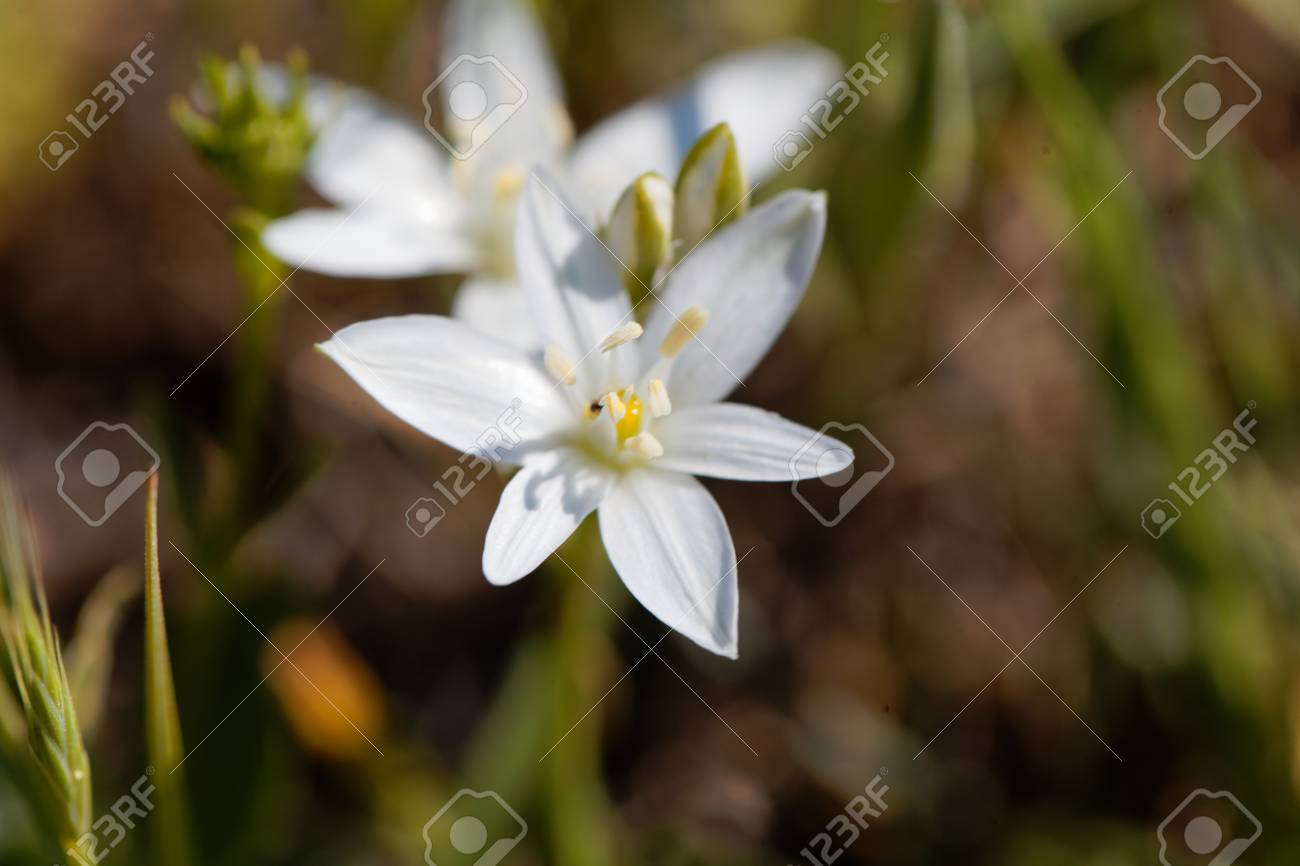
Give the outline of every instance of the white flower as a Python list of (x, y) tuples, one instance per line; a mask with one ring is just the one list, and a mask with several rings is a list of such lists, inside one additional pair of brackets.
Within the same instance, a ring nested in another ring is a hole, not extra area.
[[(762, 358), (795, 309), (817, 260), (825, 228), (825, 196), (800, 190), (785, 192), (711, 235), (667, 277), (665, 287), (644, 302), (644, 326), (636, 328), (617, 262), (574, 214), (577, 207), (556, 197), (553, 181), (539, 172), (522, 190), (515, 241), (520, 278), (528, 309), (548, 348), (540, 358), (453, 319), (418, 314), (359, 323), (342, 330), (321, 348), (383, 406), (428, 435), (459, 449), (467, 449), (517, 399), (521, 441), (503, 460), (521, 467), (507, 485), (487, 533), (483, 559), (484, 575), (494, 584), (509, 584), (534, 570), (595, 510), (609, 558), (631, 593), (658, 618), (712, 652), (736, 657), (738, 594), (735, 550), (722, 512), (694, 475), (754, 481), (787, 481), (840, 471), (852, 463), (848, 447), (766, 411), (722, 401)], [(811, 440), (816, 442), (793, 467), (791, 458)]]
[(788, 43), (733, 54), (711, 63), (676, 93), (638, 103), (602, 121), (573, 143), (559, 77), (535, 18), (518, 0), (458, 0), (452, 7), (442, 54), (444, 64), (463, 54), (496, 57), (528, 89), (525, 103), (466, 162), (453, 161), (429, 133), (361, 90), (314, 77), (307, 104), (319, 135), (305, 171), (311, 183), (334, 207), (305, 210), (271, 223), (263, 238), (269, 250), (288, 264), (338, 276), (396, 277), (438, 273), (470, 273), (456, 299), (454, 314), (484, 330), (530, 348), (537, 348), (518, 291), (512, 255), (513, 207), (523, 180), (534, 165), (549, 165), (568, 177), (584, 198), (584, 211), (607, 217), (620, 193), (644, 171), (672, 178), (688, 149), (704, 131), (726, 120), (736, 136), (745, 176), (755, 183), (773, 171), (771, 148), (840, 74), (841, 65), (830, 52), (804, 43)]

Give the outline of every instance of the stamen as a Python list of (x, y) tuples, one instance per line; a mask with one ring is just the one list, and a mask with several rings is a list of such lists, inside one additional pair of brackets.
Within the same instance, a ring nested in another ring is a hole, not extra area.
[(661, 344), (660, 352), (664, 357), (671, 358), (675, 357), (696, 334), (707, 324), (709, 317), (708, 311), (704, 308), (699, 306), (692, 306), (676, 319), (671, 329)]
[(574, 365), (567, 355), (558, 346), (548, 345), (544, 352), (544, 367), (560, 383), (566, 385), (572, 385), (576, 383), (576, 370)]
[(600, 404), (608, 410), (611, 418), (616, 424), (622, 420), (627, 411), (626, 407), (624, 403), (617, 392), (612, 391), (601, 397)]
[(635, 340), (641, 336), (643, 332), (642, 326), (635, 322), (629, 322), (617, 328), (602, 341), (599, 346), (601, 352), (608, 353), (619, 346)]
[(510, 165), (500, 170), (493, 179), (493, 191), (500, 199), (513, 198), (522, 188), (527, 176), (522, 168), (516, 165)]
[(624, 444), (627, 449), (638, 456), (650, 459), (657, 458), (663, 455), (664, 451), (662, 444), (651, 433), (645, 432), (629, 437)]
[(650, 411), (653, 417), (661, 417), (669, 415), (673, 408), (666, 387), (661, 379), (651, 379), (648, 384), (648, 399)]

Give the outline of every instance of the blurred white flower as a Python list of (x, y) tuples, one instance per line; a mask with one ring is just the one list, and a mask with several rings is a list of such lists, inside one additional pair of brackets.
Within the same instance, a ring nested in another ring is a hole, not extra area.
[[(763, 357), (798, 305), (816, 262), (825, 230), (825, 195), (799, 190), (785, 192), (709, 236), (669, 274), (640, 326), (635, 323), (618, 262), (578, 218), (579, 204), (558, 198), (555, 179), (538, 170), (523, 186), (515, 238), (516, 259), (528, 315), (546, 347), (540, 358), (454, 319), (417, 314), (358, 323), (342, 330), (321, 348), (384, 407), (429, 436), (465, 450), (517, 399), (521, 440), (502, 460), (521, 467), (506, 486), (486, 538), (482, 567), (489, 582), (506, 585), (533, 571), (595, 510), (601, 536), (614, 567), (632, 594), (659, 619), (714, 653), (736, 657), (738, 594), (735, 551), (725, 519), (711, 495), (693, 476), (782, 482), (841, 471), (851, 463), (849, 447), (764, 410), (722, 401)], [(817, 443), (792, 466), (792, 457), (814, 439)]]
[(533, 13), (517, 0), (458, 0), (451, 7), (442, 56), (445, 64), (462, 55), (495, 57), (526, 87), (527, 97), (520, 108), (467, 160), (454, 162), (429, 133), (361, 90), (315, 77), (307, 103), (319, 133), (305, 173), (313, 185), (334, 207), (304, 210), (271, 223), (263, 238), (268, 249), (288, 264), (339, 276), (398, 277), (437, 273), (469, 273), (456, 299), (453, 314), (494, 335), (528, 348), (539, 348), (519, 294), (512, 252), (513, 211), (523, 179), (534, 165), (547, 165), (567, 177), (589, 211), (606, 220), (619, 194), (643, 171), (673, 177), (693, 141), (717, 123), (728, 121), (737, 140), (744, 175), (756, 183), (774, 170), (770, 149), (840, 74), (841, 64), (829, 51), (804, 43), (792, 42), (736, 53), (710, 63), (675, 93), (634, 104), (599, 123), (574, 142), (559, 77)]

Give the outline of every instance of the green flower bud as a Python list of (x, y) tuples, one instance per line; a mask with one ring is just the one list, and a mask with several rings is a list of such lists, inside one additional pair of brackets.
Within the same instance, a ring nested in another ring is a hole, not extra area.
[(658, 272), (671, 260), (674, 193), (667, 180), (652, 171), (642, 175), (623, 192), (616, 204), (606, 231), (607, 243), (625, 267), (623, 275), (625, 284), (635, 299), (639, 299), (654, 286)]
[(747, 196), (735, 141), (729, 126), (722, 122), (702, 135), (685, 157), (677, 180), (674, 225), (675, 232), (685, 254), (718, 226), (742, 215), (745, 211)]
[(290, 197), (315, 136), (306, 111), (307, 61), (300, 51), (290, 56), (283, 93), (264, 70), (255, 48), (244, 46), (236, 63), (209, 56), (198, 61), (202, 89), (193, 103), (180, 96), (174, 98), (171, 107), (173, 121), (207, 163), (243, 196), (252, 207), (273, 216), (287, 211)]

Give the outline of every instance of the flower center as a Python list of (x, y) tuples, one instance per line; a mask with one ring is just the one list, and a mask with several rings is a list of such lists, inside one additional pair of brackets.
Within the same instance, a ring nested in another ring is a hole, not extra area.
[(622, 418), (615, 422), (619, 446), (625, 445), (626, 441), (641, 432), (643, 405), (641, 399), (626, 388), (624, 400), (625, 411)]
[(612, 391), (589, 403), (583, 410), (583, 415), (589, 422), (597, 419), (603, 411), (608, 411), (615, 428), (618, 445), (624, 445), (627, 440), (641, 432), (642, 421), (645, 408), (643, 403), (630, 385), (617, 391)]
[[(708, 322), (708, 311), (701, 307), (693, 306), (676, 319), (660, 346), (660, 360), (650, 370), (648, 379), (642, 381), (646, 394), (645, 401), (634, 391), (636, 386), (629, 384), (607, 392), (589, 402), (581, 404), (581, 415), (590, 423), (596, 420), (607, 411), (615, 432), (615, 453), (624, 453), (651, 460), (664, 454), (663, 444), (646, 427), (646, 419), (664, 417), (672, 412), (672, 404), (664, 381), (676, 357)], [(561, 348), (552, 344), (544, 350), (543, 366), (560, 385), (570, 386), (577, 385), (577, 367)], [(635, 322), (628, 322), (615, 329), (597, 346), (602, 353), (608, 353), (643, 336), (643, 327)]]

